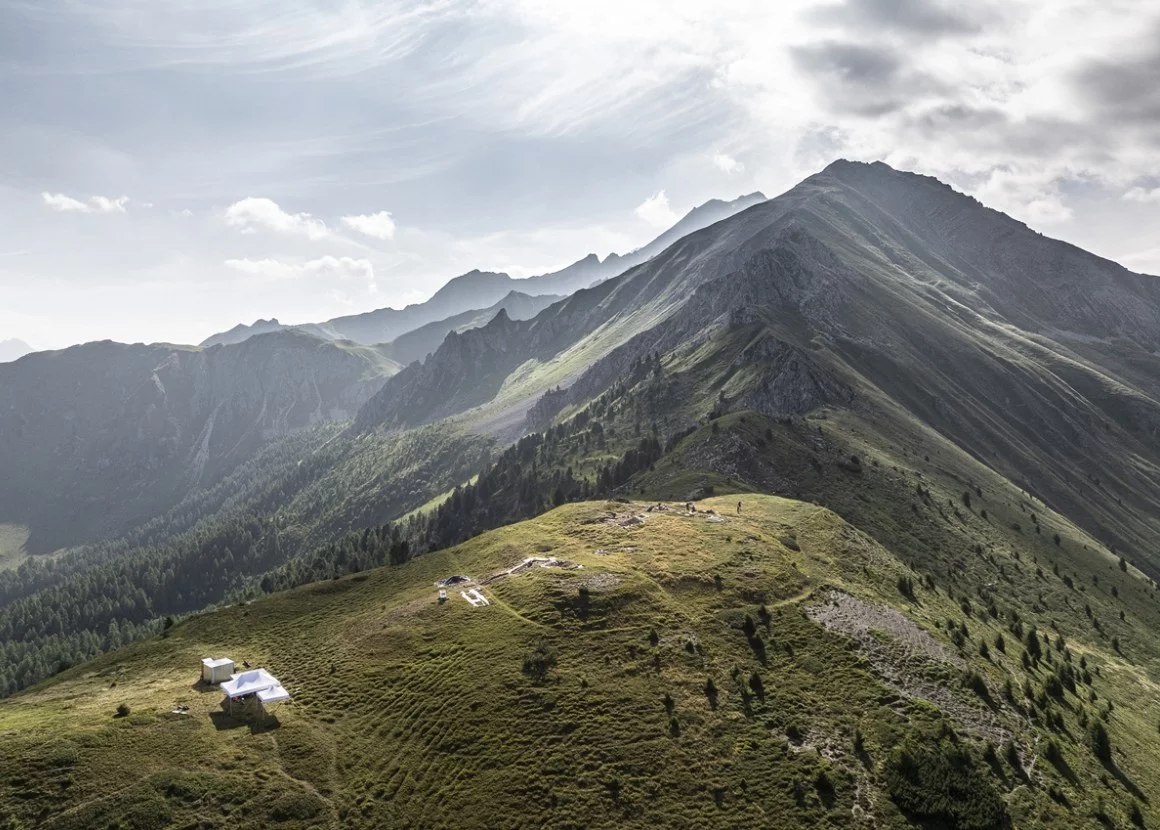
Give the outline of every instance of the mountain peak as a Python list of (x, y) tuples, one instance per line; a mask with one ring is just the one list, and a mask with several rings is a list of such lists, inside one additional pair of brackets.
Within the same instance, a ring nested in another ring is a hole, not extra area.
[(14, 361), (25, 355), (37, 350), (25, 342), (16, 338), (9, 338), (11, 339), (0, 340), (0, 363)]
[(755, 191), (737, 197), (731, 200), (713, 198), (693, 208), (685, 215), (684, 219), (705, 213), (726, 212), (734, 212), (767, 199), (764, 193), (760, 191)]
[[(850, 185), (871, 185), (876, 187), (906, 185), (922, 185), (959, 196), (965, 196), (954, 188), (936, 177), (894, 168), (882, 161), (865, 162), (837, 159), (817, 174), (805, 181), (811, 181), (818, 177), (826, 177)], [(966, 196), (972, 202), (978, 202), (972, 197)]]
[(819, 172), (826, 173), (838, 173), (851, 170), (877, 170), (883, 172), (898, 172), (891, 166), (879, 160), (868, 162), (843, 158), (837, 158)]
[(754, 191), (754, 192), (742, 195), (732, 200), (713, 198), (695, 207), (689, 211), (686, 217), (705, 212), (728, 208), (740, 205), (746, 206), (768, 199), (762, 191)]

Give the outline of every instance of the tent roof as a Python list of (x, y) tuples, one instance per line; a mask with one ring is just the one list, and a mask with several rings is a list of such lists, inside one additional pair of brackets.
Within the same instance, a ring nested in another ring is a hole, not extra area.
[(215, 668), (227, 665), (233, 665), (234, 661), (230, 658), (226, 657), (218, 658), (207, 658), (209, 657), (203, 659), (203, 665), (211, 668)]
[(257, 696), (263, 704), (273, 703), (288, 700), (290, 697), (289, 693), (279, 684), (268, 689), (257, 692)]
[(280, 687), (280, 681), (263, 668), (259, 668), (232, 675), (231, 680), (222, 683), (220, 687), (225, 695), (232, 698), (240, 697), (261, 692), (276, 687)]

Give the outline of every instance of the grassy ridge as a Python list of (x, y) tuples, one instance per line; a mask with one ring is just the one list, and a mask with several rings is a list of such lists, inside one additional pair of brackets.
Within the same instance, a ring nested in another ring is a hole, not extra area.
[[(1151, 772), (1137, 762), (1160, 747), (1153, 729), (1143, 730), (1121, 666), (1109, 662), (1092, 687), (1117, 702), (1108, 722), (1117, 762), (1104, 770), (1085, 747), (1075, 717), (1098, 706), (1065, 693), (1069, 740), (1034, 725), (1000, 691), (1003, 676), (1023, 679), (1015, 647), (984, 661), (971, 645), (1003, 629), (999, 622), (971, 617), (971, 638), (961, 650), (948, 635), (944, 620), (964, 618), (957, 598), (917, 586), (913, 603), (898, 593), (899, 578), (919, 576), (881, 546), (822, 507), (766, 496), (742, 495), (705, 501), (723, 520), (616, 503), (572, 505), (411, 562), (195, 617), (159, 637), (74, 669), (0, 705), (0, 803), (18, 827), (183, 826), (729, 827), (908, 826), (904, 809), (970, 828), (1007, 815), (1019, 826), (1051, 820), (1081, 827), (1101, 808), (1123, 817), (1134, 802), (1126, 787), (1152, 791)], [(218, 695), (193, 689), (201, 656), (223, 653), (272, 669), (296, 695), (274, 730), (253, 732), (218, 715)], [(813, 621), (837, 590), (876, 619), (889, 604), (902, 608), (916, 625), (872, 634), (883, 646), (862, 645)], [(473, 609), (455, 595), (442, 607), (435, 602), (434, 580), (455, 573), (484, 578), (531, 556), (551, 555), (585, 566), (577, 570), (537, 568), (484, 585), (492, 605)], [(944, 768), (967, 783), (966, 813), (945, 814), (917, 769)], [(1000, 739), (993, 765), (984, 761), (989, 724), (1013, 736), (1014, 767)], [(522, 669), (536, 651), (557, 656), (541, 681)], [(983, 676), (991, 703), (961, 682), (969, 667)], [(1061, 748), (1059, 769), (1040, 757), (1048, 739)], [(1093, 663), (1108, 656), (1095, 645), (1071, 643)], [(921, 697), (931, 684), (942, 689), (938, 707)], [(168, 713), (179, 702), (192, 706), (189, 717)], [(131, 709), (127, 718), (111, 717), (121, 702)], [(644, 515), (642, 524), (620, 525), (628, 515)]]
[[(806, 745), (792, 746), (785, 730), (850, 744), (855, 728), (864, 730), (868, 749), (896, 739), (905, 719), (880, 703), (887, 695), (844, 644), (799, 614), (796, 605), (821, 583), (841, 585), (871, 563), (889, 590), (891, 557), (820, 508), (763, 497), (749, 497), (744, 517), (713, 524), (705, 518), (652, 513), (639, 528), (597, 523), (604, 505), (571, 506), (396, 569), (385, 569), (192, 619), (161, 638), (85, 665), (0, 707), (7, 783), (2, 800), (25, 821), (72, 827), (150, 810), (180, 825), (200, 814), (222, 821), (223, 809), (255, 827), (273, 819), (292, 795), (300, 822), (339, 821), (344, 826), (576, 826), (589, 823), (724, 826), (780, 821), (787, 827), (847, 817), (855, 799), (854, 776)], [(277, 731), (253, 734), (246, 728), (216, 730), (210, 717), (219, 697), (191, 690), (200, 655), (221, 652), (271, 667), (296, 693)], [(443, 607), (434, 603), (434, 579), (459, 571), (478, 577), (547, 553), (587, 566), (580, 570), (534, 569), (484, 587), (494, 604), (477, 610), (456, 598)], [(773, 616), (764, 666), (736, 626), (764, 600)], [(559, 653), (559, 662), (541, 685), (521, 673), (522, 658), (544, 638)], [(58, 761), (51, 776), (17, 775), (48, 743)], [(766, 678), (761, 701), (746, 685), (754, 671)], [(720, 690), (714, 710), (703, 687), (710, 676)], [(180, 701), (194, 706), (189, 718), (167, 714)], [(833, 785), (819, 796), (815, 781), (823, 771)], [(110, 717), (122, 701), (133, 713), (123, 720)], [(12, 775), (31, 796), (18, 802)], [(795, 533), (797, 552), (777, 540)], [(735, 665), (743, 674), (742, 688), (730, 676)]]

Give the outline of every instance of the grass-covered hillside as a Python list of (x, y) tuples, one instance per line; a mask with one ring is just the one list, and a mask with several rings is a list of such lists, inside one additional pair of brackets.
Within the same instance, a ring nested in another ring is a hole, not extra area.
[[(12, 827), (851, 827), (1152, 826), (1160, 785), (1152, 652), (1068, 631), (1061, 640), (1037, 608), (1011, 607), (1028, 580), (1042, 579), (1048, 605), (1056, 596), (1050, 572), (1037, 575), (1030, 553), (1003, 563), (1021, 578), (987, 587), (992, 603), (940, 585), (825, 508), (770, 496), (732, 495), (700, 501), (693, 515), (680, 503), (576, 503), (402, 565), (355, 575), (188, 619), (161, 636), (95, 659), (0, 704), (0, 812)], [(232, 721), (219, 709), (220, 693), (197, 686), (201, 657), (224, 654), (272, 670), (294, 694), (268, 729)], [(437, 603), (435, 580), (457, 574), (473, 577), (491, 605), (473, 608), (451, 587), (447, 604)], [(539, 566), (489, 580), (529, 557), (556, 557), (562, 567)], [(1153, 606), (1134, 601), (1132, 626), (1155, 629)], [(1122, 591), (1145, 583), (1139, 573), (1114, 570)]]
[(125, 536), (50, 556), (27, 556), (22, 546), (28, 534), (23, 528), (0, 524), (0, 694), (9, 694), (95, 655), (160, 630), (166, 618), (203, 610), (335, 537), (403, 515), (470, 476), (485, 461), (491, 442), (436, 425), (402, 434), (373, 434), (345, 443), (337, 427), (325, 427), (277, 440), (217, 485), (200, 490), (169, 511)]

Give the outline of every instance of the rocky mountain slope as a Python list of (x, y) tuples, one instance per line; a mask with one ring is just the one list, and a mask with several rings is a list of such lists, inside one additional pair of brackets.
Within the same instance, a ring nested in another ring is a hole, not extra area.
[(124, 528), (158, 515), (196, 488), (206, 486), (248, 458), (269, 439), (320, 424), (349, 419), (398, 365), (372, 349), (326, 342), (296, 331), (265, 334), (237, 345), (205, 349), (163, 345), (125, 345), (102, 341), (55, 352), (38, 353), (15, 363), (0, 365), (0, 396), (7, 404), (0, 408), (0, 469), (21, 471), (0, 481), (0, 521), (30, 526), (29, 550), (48, 551)]
[[(745, 330), (763, 345), (738, 358), (719, 390), (725, 397), (773, 412), (827, 404), (872, 408), (886, 418), (924, 422), (1069, 513), (1102, 537), (1147, 554), (1160, 529), (1159, 385), (1160, 281), (1041, 235), (930, 178), (895, 171), (886, 166), (838, 162), (784, 194), (680, 240), (650, 261), (594, 288), (581, 291), (528, 321), (501, 320), (450, 339), (422, 365), (410, 366), (386, 383), (358, 414), (359, 427), (403, 428), (456, 414), (469, 424), (511, 435), (538, 395), (577, 383), (577, 401), (612, 384), (621, 366), (649, 352), (679, 350), (682, 360), (696, 359), (698, 345)], [(760, 372), (749, 364), (757, 353), (769, 358)]]
[(552, 294), (532, 296), (512, 290), (496, 304), (480, 310), (470, 310), (420, 327), (408, 332), (381, 346), (379, 350), (401, 365), (405, 366), (417, 360), (421, 361), (437, 349), (451, 332), (459, 333), (484, 326), (502, 312), (509, 318), (515, 320), (529, 319), (562, 298)]
[[(602, 261), (596, 254), (591, 254), (560, 271), (519, 279), (500, 273), (475, 270), (451, 279), (428, 300), (399, 309), (388, 308), (336, 318), (321, 323), (296, 325), (311, 334), (330, 339), (343, 339), (366, 344), (384, 343), (423, 326), (476, 309), (485, 309), (501, 303), (506, 296), (513, 292), (536, 296), (551, 295), (563, 296), (616, 276), (626, 270), (653, 257), (681, 237), (719, 221), (764, 200), (764, 194), (757, 192), (729, 201), (714, 199), (693, 209), (675, 225), (641, 248), (623, 255), (611, 254)], [(240, 342), (250, 336), (284, 327), (276, 320), (259, 320), (250, 326), (242, 325), (206, 339), (202, 346)]]

